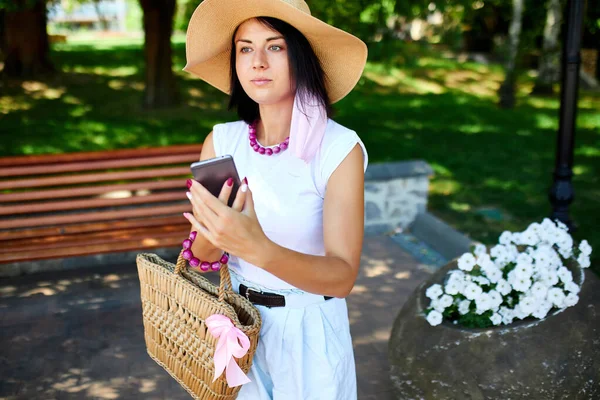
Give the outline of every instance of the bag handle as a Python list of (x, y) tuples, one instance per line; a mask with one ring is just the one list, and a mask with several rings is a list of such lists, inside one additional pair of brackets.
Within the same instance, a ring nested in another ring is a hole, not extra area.
[[(218, 301), (225, 306), (224, 310), (228, 317), (235, 323), (235, 321), (239, 321), (233, 307), (225, 301), (225, 296), (229, 293), (233, 293), (231, 278), (228, 266), (228, 264), (221, 264), (220, 273), (220, 282), (218, 290)], [(183, 278), (182, 271), (186, 269), (187, 260), (183, 258), (183, 249), (179, 254), (175, 268), (175, 273)]]

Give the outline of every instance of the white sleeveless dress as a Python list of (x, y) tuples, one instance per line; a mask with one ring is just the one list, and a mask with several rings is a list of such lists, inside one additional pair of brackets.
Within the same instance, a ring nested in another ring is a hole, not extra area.
[[(356, 400), (356, 377), (346, 300), (334, 298), (325, 302), (301, 308), (269, 308), (258, 305), (263, 321), (258, 347), (249, 376), (252, 382), (244, 385), (237, 399), (314, 400)], [(368, 163), (368, 156), (364, 145), (357, 134), (330, 119), (320, 149), (309, 164), (295, 157), (291, 150), (272, 156), (259, 155), (249, 146), (248, 125), (243, 121), (214, 125), (213, 139), (216, 156), (231, 154), (241, 179), (246, 177), (253, 194), (256, 213), (262, 228), (268, 238), (279, 245), (305, 254), (324, 255), (323, 226), (323, 202), (329, 177), (357, 144), (362, 148), (364, 155), (364, 170)], [(270, 292), (284, 294), (304, 292), (270, 273), (233, 255), (229, 263), (235, 291), (241, 282)]]

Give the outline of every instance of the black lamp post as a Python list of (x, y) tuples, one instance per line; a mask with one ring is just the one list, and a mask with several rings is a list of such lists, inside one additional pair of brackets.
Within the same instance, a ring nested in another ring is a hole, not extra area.
[(557, 140), (556, 159), (553, 184), (550, 190), (549, 196), (553, 209), (551, 218), (560, 220), (568, 226), (570, 231), (574, 231), (574, 224), (569, 217), (568, 210), (569, 204), (574, 200), (574, 192), (572, 182), (572, 175), (575, 129), (579, 82), (579, 74), (581, 61), (580, 52), (584, 10), (585, 0), (568, 0), (567, 9), (567, 20), (565, 40), (562, 47), (561, 91), (560, 118)]

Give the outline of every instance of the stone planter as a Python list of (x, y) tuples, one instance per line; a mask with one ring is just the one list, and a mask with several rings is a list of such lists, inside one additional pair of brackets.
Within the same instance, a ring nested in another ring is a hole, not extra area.
[[(393, 387), (398, 399), (600, 399), (600, 281), (592, 271), (586, 271), (578, 305), (550, 314), (543, 320), (528, 320), (518, 321), (510, 325), (483, 329), (472, 329), (462, 328), (445, 321), (434, 328), (425, 319), (424, 311), (429, 303), (424, 291), (432, 284), (441, 283), (449, 270), (456, 268), (456, 259), (439, 270), (416, 289), (403, 307), (395, 320), (389, 344), (389, 357)], [(581, 284), (584, 278), (583, 271), (576, 265), (572, 269), (575, 282)]]

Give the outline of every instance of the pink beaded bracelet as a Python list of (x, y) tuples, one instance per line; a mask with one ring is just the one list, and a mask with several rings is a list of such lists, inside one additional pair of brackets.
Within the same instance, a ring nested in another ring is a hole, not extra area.
[(202, 271), (206, 272), (210, 270), (214, 271), (218, 271), (221, 267), (221, 265), (227, 264), (229, 260), (229, 255), (225, 251), (219, 261), (210, 262), (206, 261), (201, 261), (196, 257), (193, 254), (191, 247), (197, 235), (197, 231), (192, 231), (189, 236), (189, 238), (184, 240), (182, 244), (183, 246), (183, 253), (182, 255), (185, 260), (188, 260), (190, 266), (194, 268), (199, 267)]

